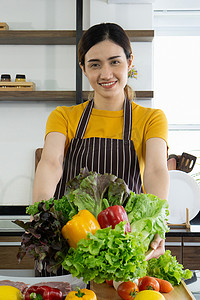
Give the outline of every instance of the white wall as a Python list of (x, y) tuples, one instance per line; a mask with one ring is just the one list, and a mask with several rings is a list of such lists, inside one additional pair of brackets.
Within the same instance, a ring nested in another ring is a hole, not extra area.
[[(90, 24), (91, 26), (97, 23), (106, 22), (113, 22), (118, 24), (127, 30), (137, 30), (141, 29), (146, 30), (152, 29), (153, 16), (152, 9), (152, 4), (107, 4), (107, 1), (97, 0), (91, 1), (90, 10)], [(153, 90), (152, 73), (152, 59), (153, 43), (139, 42), (131, 43), (134, 57), (134, 65), (138, 72), (137, 80), (133, 79), (129, 80), (129, 84), (135, 91), (144, 90)]]
[(106, 0), (95, 0), (91, 2), (90, 13), (90, 25), (93, 25), (97, 23), (104, 22), (114, 22), (119, 24), (125, 29), (152, 29), (152, 20), (153, 16), (152, 13), (152, 4), (108, 4)]
[[(63, 105), (63, 103), (23, 102), (0, 102), (0, 145), (1, 149), (0, 162), (0, 205), (26, 205), (32, 203), (32, 187), (34, 175), (34, 157), (35, 149), (43, 146), (46, 120), (51, 111), (58, 105)], [(0, 74), (7, 73), (11, 74), (13, 81), (17, 73), (26, 74), (27, 80), (32, 81), (36, 83), (37, 90), (75, 90), (75, 46), (46, 46), (0, 45)], [(0, 22), (7, 22), (11, 30), (64, 29), (75, 30), (75, 0), (29, 0), (9, 0), (11, 1), (1, 0)], [(84, 0), (84, 22), (83, 26), (85, 30), (91, 25), (102, 22), (115, 22), (120, 24), (125, 29), (152, 29), (152, 8), (150, 4), (143, 5), (123, 4), (108, 4), (106, 0)], [(134, 62), (138, 72), (138, 79), (129, 81), (135, 90), (152, 90), (152, 43), (132, 43), (135, 61)], [(89, 85), (84, 77), (84, 89), (88, 89)], [(149, 105), (149, 102), (145, 103), (145, 105)]]

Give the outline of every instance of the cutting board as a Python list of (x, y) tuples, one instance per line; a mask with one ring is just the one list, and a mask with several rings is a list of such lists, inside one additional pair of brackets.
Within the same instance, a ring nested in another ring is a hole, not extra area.
[[(93, 282), (91, 282), (90, 285), (90, 289), (94, 291), (96, 293), (97, 297), (98, 300), (114, 300), (112, 299), (118, 300), (122, 300), (118, 295), (116, 291), (113, 287), (109, 286), (105, 283), (101, 284), (97, 284)], [(183, 280), (180, 286), (175, 286), (173, 290), (169, 293), (167, 293), (163, 294), (166, 300), (195, 300), (195, 298), (189, 290)]]

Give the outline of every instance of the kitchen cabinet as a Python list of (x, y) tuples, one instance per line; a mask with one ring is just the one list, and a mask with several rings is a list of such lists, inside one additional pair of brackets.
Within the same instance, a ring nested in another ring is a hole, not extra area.
[(21, 241), (21, 236), (0, 236), (0, 269), (34, 269), (34, 259), (30, 258), (27, 254), (19, 264), (17, 260), (17, 255)]
[(181, 238), (179, 237), (167, 237), (166, 240), (166, 250), (170, 250), (172, 255), (175, 256), (176, 256), (178, 262), (182, 263), (182, 254), (181, 250), (182, 252), (181, 243)]
[(179, 261), (182, 265), (183, 263), (184, 268), (187, 268), (191, 270), (196, 270), (200, 269), (200, 232), (191, 232), (190, 230), (186, 229), (177, 229), (175, 230), (171, 229), (166, 235), (166, 249), (170, 250), (173, 256), (176, 256), (178, 263)]
[(184, 244), (183, 251), (183, 257), (184, 267), (193, 270), (199, 270), (200, 268), (200, 237), (192, 237), (194, 238), (189, 237), (185, 237), (183, 240)]
[(0, 269), (34, 269), (34, 260), (27, 255), (26, 255), (19, 264), (16, 256), (17, 256), (18, 251), (21, 244), (21, 237), (24, 231), (24, 230), (11, 222), (17, 219), (23, 220), (25, 222), (29, 221), (30, 217), (26, 213), (26, 206), (0, 206)]

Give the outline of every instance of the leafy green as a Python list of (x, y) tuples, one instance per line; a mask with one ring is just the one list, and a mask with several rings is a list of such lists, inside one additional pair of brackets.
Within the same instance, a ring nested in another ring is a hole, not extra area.
[(123, 205), (125, 201), (129, 195), (129, 190), (126, 184), (122, 179), (118, 178), (114, 175), (110, 174), (101, 174), (94, 172), (90, 172), (85, 168), (81, 170), (80, 174), (68, 182), (66, 186), (65, 196), (70, 199), (70, 203), (72, 203), (77, 206), (79, 211), (83, 209), (87, 209), (96, 217), (100, 212), (106, 208), (104, 199), (107, 199), (109, 206), (118, 205)]
[[(165, 238), (165, 234), (168, 230), (166, 223), (168, 214), (169, 214), (167, 201), (150, 194), (143, 194), (139, 195), (129, 191), (128, 187), (124, 181), (111, 174), (99, 174), (95, 172), (90, 172), (85, 168), (81, 170), (80, 174), (66, 184), (65, 196), (58, 200), (52, 198), (47, 201), (38, 202), (32, 205), (27, 208), (27, 213), (33, 216), (33, 221), (25, 223), (19, 220), (14, 221), (14, 223), (25, 229), (18, 255), (19, 262), (24, 257), (26, 253), (35, 258), (36, 266), (37, 270), (41, 271), (45, 262), (48, 272), (55, 272), (61, 265), (73, 275), (79, 278), (82, 277), (85, 282), (93, 280), (99, 284), (106, 280), (126, 281), (147, 275), (156, 277), (168, 280), (174, 285), (180, 284), (182, 278), (188, 279), (192, 276), (192, 272), (188, 270), (183, 271), (183, 266), (177, 262), (175, 257), (171, 256), (170, 251), (166, 251), (159, 259), (152, 259), (146, 262), (144, 255), (155, 235), (159, 234), (161, 238)], [(103, 210), (107, 207), (115, 205), (123, 205), (127, 213), (132, 232), (125, 234), (124, 231), (125, 222), (121, 222), (113, 230), (111, 227), (99, 230), (94, 235), (88, 233), (87, 239), (83, 239), (78, 242), (77, 249), (69, 248), (66, 240), (62, 237), (61, 230), (63, 225), (82, 209), (87, 209), (96, 217)]]
[(53, 203), (54, 202), (54, 198), (50, 198), (50, 199), (46, 201), (42, 200), (41, 202), (36, 202), (32, 205), (29, 205), (26, 209), (26, 213), (33, 216), (34, 215), (38, 213), (39, 212), (39, 208), (38, 207), (40, 203), (45, 204), (46, 210), (48, 210)]
[(21, 246), (20, 247), (17, 256), (19, 263), (26, 254), (35, 259), (35, 266), (38, 271), (41, 272), (45, 263), (47, 266), (47, 272), (52, 272), (56, 273), (57, 269), (60, 267), (63, 260), (68, 251), (69, 247), (68, 242), (62, 237), (61, 230), (63, 225), (65, 221), (63, 216), (61, 212), (56, 211), (53, 202), (46, 210), (46, 204), (42, 202), (39, 208), (39, 212), (33, 216), (33, 220), (29, 222), (25, 222), (18, 220), (12, 222), (16, 224), (25, 230), (25, 232), (22, 236)]
[(140, 195), (132, 192), (125, 207), (131, 227), (131, 232), (140, 232), (143, 236), (143, 242), (145, 247), (147, 251), (151, 242), (156, 234), (159, 234), (160, 237), (164, 239), (165, 238), (165, 234), (168, 230), (168, 226), (166, 225), (167, 217), (169, 214), (168, 207), (168, 203), (166, 200), (162, 200), (155, 195), (147, 194), (142, 194)]
[(167, 250), (166, 249), (165, 254), (161, 255), (158, 259), (153, 258), (148, 261), (147, 271), (147, 275), (163, 279), (169, 281), (174, 287), (174, 285), (178, 285), (181, 283), (181, 279), (184, 278), (184, 279), (188, 279), (192, 277), (192, 272), (188, 269), (183, 270), (183, 265), (177, 262), (176, 257), (171, 255), (171, 251)]
[(124, 228), (126, 221), (117, 224), (115, 229), (108, 228), (97, 230), (94, 236), (90, 233), (88, 233), (87, 239), (80, 240), (77, 245), (77, 249), (72, 248), (71, 247), (62, 264), (64, 269), (68, 270), (74, 277), (83, 277), (83, 281), (86, 282), (93, 280), (98, 283), (103, 283), (106, 279), (110, 280), (112, 279), (116, 281), (126, 281), (144, 276), (146, 273), (147, 262), (145, 260), (145, 249), (141, 240), (140, 234), (136, 233), (124, 233)]
[(32, 205), (28, 206), (26, 209), (26, 213), (33, 216), (38, 213), (39, 213), (41, 209), (45, 208), (46, 211), (50, 211), (48, 210), (52, 207), (50, 206), (54, 206), (55, 210), (59, 212), (62, 212), (63, 220), (63, 225), (69, 220), (76, 214), (78, 213), (78, 209), (77, 208), (74, 204), (70, 202), (70, 199), (65, 196), (64, 195), (61, 199), (57, 200), (53, 198), (51, 198), (48, 200), (42, 200), (41, 202), (37, 202)]
[(64, 218), (65, 223), (66, 223), (73, 218), (72, 217), (78, 213), (78, 209), (70, 200), (70, 199), (65, 196), (62, 197), (62, 198), (58, 200), (54, 200), (54, 204), (56, 212), (57, 211), (62, 212), (62, 214)]

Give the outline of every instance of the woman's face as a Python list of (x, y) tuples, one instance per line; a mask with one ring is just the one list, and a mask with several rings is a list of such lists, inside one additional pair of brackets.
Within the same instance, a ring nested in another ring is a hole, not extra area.
[(99, 96), (104, 98), (108, 98), (113, 97), (120, 95), (124, 98), (124, 88), (127, 83), (128, 73), (129, 68), (132, 62), (132, 57), (128, 61), (122, 47), (109, 40), (104, 41), (100, 42), (89, 49), (85, 56), (85, 68), (82, 67), (83, 70), (95, 92), (95, 96)]

